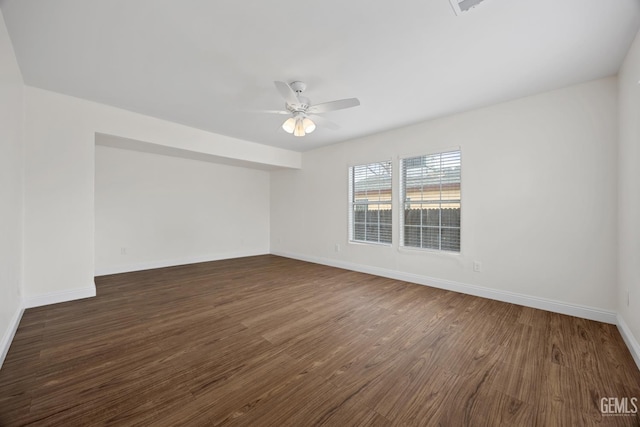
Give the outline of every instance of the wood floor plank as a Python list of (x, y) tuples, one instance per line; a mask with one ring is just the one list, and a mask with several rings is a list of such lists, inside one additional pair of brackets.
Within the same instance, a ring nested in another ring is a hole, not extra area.
[(640, 373), (615, 326), (370, 275), (268, 255), (97, 277), (97, 297), (26, 310), (0, 374), (0, 425), (126, 425), (159, 426), (189, 425), (294, 426), (304, 425), (357, 426), (433, 425), (490, 426), (538, 426), (561, 425), (640, 426), (638, 415), (606, 416), (600, 412), (600, 398), (640, 397)]

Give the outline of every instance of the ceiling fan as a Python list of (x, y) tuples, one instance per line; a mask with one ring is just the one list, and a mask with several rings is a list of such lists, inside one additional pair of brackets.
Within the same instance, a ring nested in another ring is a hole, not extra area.
[(281, 81), (274, 81), (276, 88), (285, 101), (285, 106), (286, 110), (269, 110), (264, 112), (270, 113), (292, 115), (283, 123), (282, 127), (285, 131), (296, 136), (300, 137), (312, 132), (316, 129), (316, 123), (332, 129), (339, 128), (336, 124), (316, 114), (354, 107), (360, 105), (360, 101), (356, 98), (343, 99), (314, 105), (311, 104), (310, 100), (302, 95), (306, 88), (306, 84), (299, 81), (295, 81), (289, 84)]

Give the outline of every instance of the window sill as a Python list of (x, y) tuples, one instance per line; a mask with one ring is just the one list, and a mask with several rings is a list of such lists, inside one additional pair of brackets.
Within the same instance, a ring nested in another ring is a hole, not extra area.
[(460, 257), (462, 254), (462, 252), (455, 252), (438, 250), (423, 248), (418, 248), (402, 246), (398, 246), (398, 252), (402, 253), (421, 254), (437, 255), (447, 257)]
[(348, 244), (351, 244), (361, 246), (371, 246), (386, 247), (391, 248), (393, 244), (386, 243), (372, 242), (362, 241), (348, 240)]

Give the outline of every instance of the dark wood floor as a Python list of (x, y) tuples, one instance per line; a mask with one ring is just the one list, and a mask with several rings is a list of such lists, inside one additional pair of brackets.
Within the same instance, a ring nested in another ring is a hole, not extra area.
[(272, 256), (261, 256), (96, 278), (97, 298), (26, 310), (0, 375), (0, 425), (217, 425), (357, 425), (530, 426), (640, 425), (639, 416), (603, 417), (600, 412), (600, 397), (640, 397), (640, 375), (615, 326), (373, 276)]

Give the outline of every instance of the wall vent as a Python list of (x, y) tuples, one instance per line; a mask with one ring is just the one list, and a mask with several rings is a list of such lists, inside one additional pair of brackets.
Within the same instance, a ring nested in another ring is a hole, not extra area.
[(484, 0), (450, 0), (451, 5), (456, 15), (460, 15), (462, 12), (466, 12), (481, 3)]

